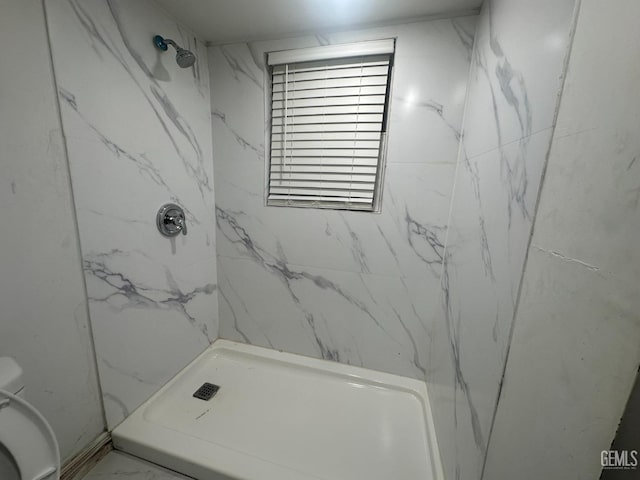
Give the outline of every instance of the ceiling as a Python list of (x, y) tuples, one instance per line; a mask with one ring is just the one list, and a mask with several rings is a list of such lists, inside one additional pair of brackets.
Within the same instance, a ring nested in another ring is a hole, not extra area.
[(375, 24), (390, 23), (429, 16), (456, 14), (478, 8), (483, 0), (157, 0), (170, 14), (190, 28), (203, 39), (215, 43), (225, 43), (237, 41), (276, 38), (316, 30), (349, 28)]

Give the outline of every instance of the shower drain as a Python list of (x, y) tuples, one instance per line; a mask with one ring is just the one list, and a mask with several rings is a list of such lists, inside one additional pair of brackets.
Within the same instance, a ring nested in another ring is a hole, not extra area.
[(207, 401), (211, 399), (218, 391), (220, 387), (214, 384), (209, 383), (205, 382), (202, 386), (197, 389), (193, 394), (193, 397), (203, 400)]

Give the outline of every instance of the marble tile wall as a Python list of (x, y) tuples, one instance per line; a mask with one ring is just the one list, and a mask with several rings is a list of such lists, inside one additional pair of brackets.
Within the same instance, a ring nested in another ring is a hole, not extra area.
[(0, 6), (0, 41), (5, 47), (0, 50), (0, 187), (3, 226), (0, 244), (0, 356), (13, 356), (23, 368), (26, 397), (51, 423), (59, 442), (62, 460), (72, 457), (98, 436), (105, 428), (94, 360), (69, 178), (47, 38), (44, 12), (41, 0), (3, 0)]
[[(216, 198), (220, 326), (220, 337), (422, 379), (429, 368), (429, 339), (439, 297), (441, 265), (476, 18), (472, 16), (365, 30), (270, 41), (209, 47)], [(381, 214), (264, 206), (265, 138), (264, 55), (267, 51), (397, 37), (387, 163)]]
[[(640, 251), (637, 244), (640, 237), (640, 99), (639, 93), (640, 35), (635, 23), (640, 16), (640, 4), (633, 0), (603, 3), (596, 0), (582, 0), (576, 31), (524, 277), (502, 392), (489, 447), (484, 479), (507, 478), (516, 470), (519, 478), (577, 480), (600, 477), (600, 452), (610, 447), (640, 364)], [(638, 478), (638, 470), (624, 470), (620, 478)]]
[(426, 374), (441, 452), (447, 478), (469, 480), (480, 478), (510, 342), (514, 313), (539, 190), (555, 120), (555, 114), (572, 33), (575, 0), (546, 0), (536, 3), (523, 0), (486, 0), (478, 21), (461, 146), (452, 201), (442, 280), (443, 298), (431, 336), (430, 370)]
[[(217, 313), (213, 170), (211, 162), (211, 134), (209, 88), (206, 47), (149, 0), (130, 2), (122, 0), (47, 0), (46, 7), (65, 138), (67, 145), (94, 340), (108, 426), (113, 427), (216, 339)], [(162, 237), (154, 226), (157, 209), (166, 202), (178, 203), (186, 210), (188, 235), (170, 239)], [(196, 52), (198, 60), (193, 68), (179, 69), (171, 52), (164, 54), (153, 47), (152, 37), (159, 33)]]

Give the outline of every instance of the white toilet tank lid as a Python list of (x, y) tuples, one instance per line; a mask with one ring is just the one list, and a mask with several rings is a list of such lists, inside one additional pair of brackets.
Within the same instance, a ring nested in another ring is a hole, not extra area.
[(0, 357), (0, 389), (7, 391), (10, 393), (15, 394), (19, 392), (24, 386), (22, 369), (12, 357)]

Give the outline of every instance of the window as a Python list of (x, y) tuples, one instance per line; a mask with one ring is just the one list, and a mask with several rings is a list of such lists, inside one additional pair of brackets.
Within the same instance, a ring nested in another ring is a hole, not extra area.
[(268, 53), (271, 80), (270, 157), (267, 175), (267, 205), (379, 211), (384, 161), (391, 72), (393, 62), (394, 40), (383, 40), (355, 44), (337, 45)]

